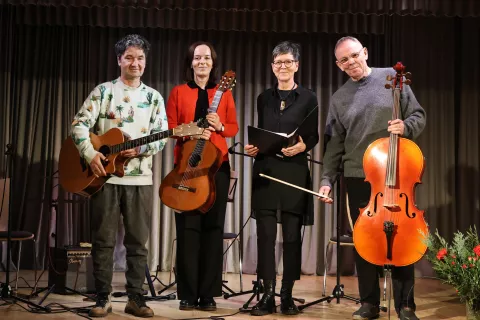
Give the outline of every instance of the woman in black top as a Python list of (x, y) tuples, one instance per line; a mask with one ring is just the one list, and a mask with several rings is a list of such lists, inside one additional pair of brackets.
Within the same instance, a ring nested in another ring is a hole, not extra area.
[[(269, 89), (260, 94), (257, 100), (258, 127), (271, 131), (290, 134), (300, 126), (297, 142), (292, 146), (281, 149), (282, 154), (272, 155), (263, 154), (255, 145), (245, 145), (245, 153), (255, 157), (253, 169), (252, 212), (257, 221), (258, 273), (264, 284), (265, 292), (262, 298), (252, 310), (252, 315), (263, 315), (274, 312), (275, 302), (275, 247), (277, 223), (282, 223), (283, 241), (283, 257), (284, 269), (281, 292), (281, 313), (294, 315), (300, 313), (292, 300), (292, 292), (294, 281), (300, 279), (301, 265), (301, 225), (313, 225), (313, 197), (307, 193), (261, 177), (257, 174), (262, 173), (311, 190), (310, 173), (306, 155), (318, 142), (318, 105), (315, 93), (300, 86), (293, 80), (299, 66), (299, 45), (288, 41), (277, 44), (272, 53), (272, 69), (278, 81), (274, 88)], [(308, 116), (308, 121), (302, 122)]]

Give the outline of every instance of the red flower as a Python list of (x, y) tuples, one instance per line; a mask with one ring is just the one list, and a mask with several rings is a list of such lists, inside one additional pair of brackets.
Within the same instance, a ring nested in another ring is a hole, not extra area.
[(443, 260), (444, 258), (447, 254), (447, 249), (445, 248), (443, 248), (438, 251), (436, 256), (438, 260)]
[(476, 246), (473, 250), (477, 256), (480, 256), (480, 244)]
[(467, 267), (466, 263), (465, 265), (464, 263), (462, 266), (463, 269), (466, 269)]
[(455, 265), (455, 261), (452, 261), (451, 264), (454, 265)]

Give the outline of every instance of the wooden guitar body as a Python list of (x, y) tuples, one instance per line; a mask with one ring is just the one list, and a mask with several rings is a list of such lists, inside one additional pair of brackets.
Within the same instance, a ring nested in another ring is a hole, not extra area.
[[(213, 205), (215, 201), (215, 175), (222, 163), (223, 159), (222, 153), (214, 144), (209, 141), (203, 141), (191, 140), (184, 143), (178, 158), (179, 162), (175, 167), (163, 180), (160, 187), (159, 192), (160, 197), (163, 204), (179, 212), (198, 210), (205, 214)], [(199, 157), (195, 160), (197, 143), (205, 143)]]
[[(109, 154), (106, 151), (108, 162), (105, 163), (105, 170), (108, 176), (96, 177), (93, 173), (89, 165), (85, 159), (81, 157), (72, 138), (68, 137), (62, 144), (59, 161), (59, 173), (60, 183), (66, 191), (82, 195), (87, 197), (92, 195), (102, 188), (106, 181), (113, 175), (123, 177), (124, 173), (124, 166), (129, 158), (122, 157), (118, 154)], [(126, 140), (121, 129), (114, 128), (100, 136), (90, 133), (91, 142), (95, 150), (102, 152), (108, 146), (122, 143)]]

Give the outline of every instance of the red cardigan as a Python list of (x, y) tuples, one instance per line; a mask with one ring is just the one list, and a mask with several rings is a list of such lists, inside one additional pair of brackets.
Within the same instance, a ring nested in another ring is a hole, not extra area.
[[(170, 93), (167, 104), (166, 113), (167, 113), (169, 130), (181, 124), (193, 122), (195, 114), (196, 104), (198, 96), (198, 89), (189, 87), (186, 83), (174, 87)], [(219, 104), (217, 111), (221, 122), (224, 126), (224, 132), (212, 132), (210, 140), (216, 147), (222, 151), (224, 161), (228, 161), (228, 146), (225, 138), (235, 136), (239, 129), (237, 121), (235, 105), (232, 94), (228, 89), (223, 95)], [(174, 151), (174, 162), (177, 163), (177, 158), (183, 142), (182, 140), (178, 139)], [(209, 104), (211, 104), (218, 86), (214, 88), (207, 89)]]

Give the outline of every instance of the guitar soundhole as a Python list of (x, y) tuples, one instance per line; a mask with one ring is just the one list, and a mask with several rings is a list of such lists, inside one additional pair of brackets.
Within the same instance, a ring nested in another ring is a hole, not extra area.
[(104, 155), (105, 157), (109, 155), (111, 153), (110, 146), (104, 145), (100, 147), (98, 151)]
[(201, 155), (199, 154), (192, 154), (190, 159), (189, 164), (191, 167), (195, 167), (198, 166), (199, 163), (201, 159)]

